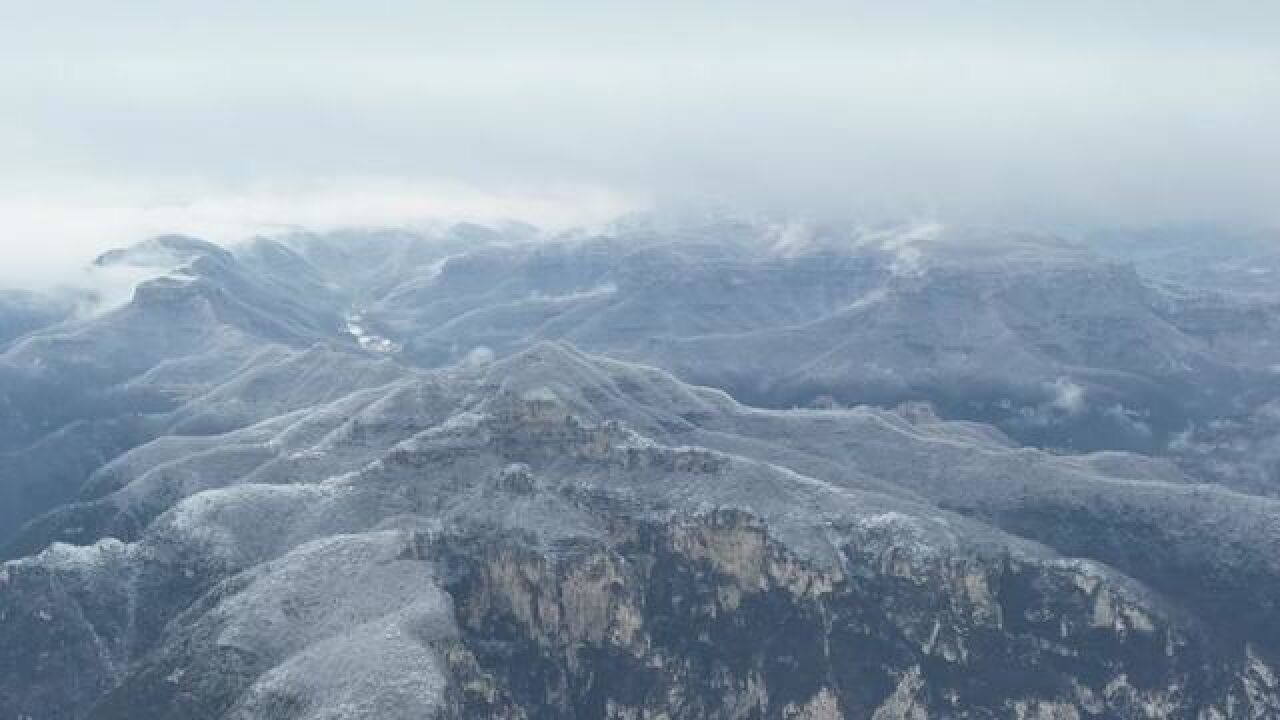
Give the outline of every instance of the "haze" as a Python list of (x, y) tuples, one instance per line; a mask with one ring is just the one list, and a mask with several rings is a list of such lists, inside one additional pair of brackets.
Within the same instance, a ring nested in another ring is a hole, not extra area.
[(707, 203), (754, 211), (833, 214), (861, 218), (930, 216), (950, 221), (1028, 225), (1208, 223), (1275, 225), (1280, 157), (1280, 52), (1273, 40), (1280, 6), (1258, 2), (1075, 3), (1054, 10), (1017, 2), (919, 3), (897, 11), (857, 3), (529, 3), (289, 2), (164, 3), (141, 0), (128, 3), (5, 3), (0, 13), (0, 243), (12, 249), (0, 283), (21, 284), (52, 275), (106, 246), (173, 230), (233, 237), (276, 225), (409, 224), (435, 219), (517, 217), (555, 225), (595, 221), (636, 208)]

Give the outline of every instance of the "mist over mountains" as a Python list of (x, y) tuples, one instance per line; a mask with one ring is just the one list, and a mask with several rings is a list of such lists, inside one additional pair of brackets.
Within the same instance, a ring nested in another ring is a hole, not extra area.
[(186, 236), (160, 236), (99, 255), (94, 271), (141, 280), (116, 302), (82, 303), (28, 292), (0, 294), (0, 710), (27, 718), (766, 717), (1268, 718), (1280, 711), (1280, 293), (1272, 285), (1274, 237), (1218, 231), (1112, 231), (1071, 242), (1050, 234), (921, 223), (879, 226), (637, 216), (604, 228), (548, 232), (527, 224), (455, 224), (430, 231), (374, 230), (281, 233), (223, 246)]
[(1280, 139), (1280, 4), (1248, 0), (1066, 3), (836, 0), (635, 3), (413, 0), (222, 2), (48, 0), (0, 9), (0, 720), (1272, 720), (1280, 717)]

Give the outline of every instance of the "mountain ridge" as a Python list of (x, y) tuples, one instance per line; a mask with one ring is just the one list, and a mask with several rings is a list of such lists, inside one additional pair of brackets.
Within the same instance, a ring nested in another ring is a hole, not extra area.
[[(883, 303), (912, 308), (882, 323), (885, 328), (921, 322), (928, 344), (972, 336), (951, 321), (949, 287), (995, 318), (1045, 291), (1049, 315), (1137, 320), (1148, 345), (1187, 359), (1209, 351), (1162, 316), (1161, 294), (1126, 267), (1096, 262), (1073, 246), (1056, 255), (1037, 237), (1014, 242), (1018, 270), (1000, 264), (1002, 238), (972, 266), (962, 255), (929, 256), (941, 230), (865, 238), (850, 251), (789, 242), (784, 259), (769, 232), (742, 245), (653, 243), (620, 251), (615, 238), (539, 241), (464, 228), (452, 235), (368, 237), (367, 245), (297, 236), (222, 250), (175, 238), (140, 247), (136, 259), (177, 252), (185, 262), (142, 284), (130, 304), (98, 316), (38, 331), (0, 355), (0, 376), (103, 379), (102, 387), (61, 385), (74, 421), (44, 433), (60, 416), (3, 395), (36, 444), (9, 441), (0, 488), (27, 502), (0, 541), (0, 706), (21, 714), (72, 718), (575, 717), (1264, 717), (1280, 708), (1279, 500), (1213, 482), (1182, 451), (1146, 456), (1110, 448), (1084, 453), (1020, 445), (1018, 434), (954, 413), (935, 391), (849, 406), (830, 394), (812, 407), (752, 407), (725, 377), (768, 378), (763, 351), (797, 345), (780, 340), (679, 356), (638, 338), (658, 326), (721, 342), (709, 329), (762, 326), (763, 339), (795, 331), (816, 307), (850, 313), (848, 324), (815, 332), (850, 375), (848, 340), (876, 324), (865, 314)], [(1087, 370), (1055, 363), (1010, 376), (1045, 395), (1017, 410), (1040, 414), (1051, 436), (1100, 398), (1108, 376), (1143, 372), (1093, 348)], [(1230, 371), (1253, 372), (1250, 357), (1215, 354), (1179, 370), (1240, 403)], [(799, 376), (821, 375), (804, 347), (776, 366)], [(377, 269), (343, 267), (382, 246), (392, 259)], [(962, 389), (993, 368), (959, 365), (951, 382)], [(67, 358), (37, 363), (76, 346), (99, 370)], [(720, 382), (690, 383), (694, 358)], [(868, 348), (896, 368), (884, 342)], [(1065, 343), (1102, 331), (1084, 324)]]

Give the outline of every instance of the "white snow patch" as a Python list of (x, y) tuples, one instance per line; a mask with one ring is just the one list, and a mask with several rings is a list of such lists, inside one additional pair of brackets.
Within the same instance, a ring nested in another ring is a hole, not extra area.
[(898, 511), (889, 511), (865, 517), (859, 522), (864, 528), (907, 528), (914, 529), (919, 528), (916, 519)]
[[(215, 612), (226, 621), (218, 640), (219, 646), (240, 648), (260, 657), (282, 660), (319, 641), (349, 632), (352, 628), (414, 608), (439, 620), (448, 617), (449, 602), (426, 565), (403, 554), (408, 545), (403, 533), (388, 531), (361, 535), (341, 535), (310, 542), (254, 571), (256, 578), (243, 591), (223, 602)], [(438, 632), (448, 632), (453, 626), (445, 620)]]
[(347, 315), (345, 319), (348, 334), (355, 338), (359, 345), (367, 351), (383, 354), (392, 354), (402, 351), (402, 346), (390, 339), (370, 332), (365, 328), (363, 314), (356, 312)]
[(15, 561), (15, 564), (22, 563), (82, 572), (105, 568), (115, 561), (122, 559), (129, 551), (132, 546), (114, 538), (105, 538), (92, 545), (80, 546), (59, 542), (55, 542), (36, 556)]
[(434, 261), (425, 268), (424, 284), (431, 284), (442, 274), (446, 265), (453, 259), (462, 256), (462, 254), (451, 254)]
[(538, 293), (531, 294), (528, 300), (548, 302), (569, 302), (599, 298), (616, 294), (618, 289), (615, 283), (604, 283), (593, 288), (557, 295)]
[(396, 618), (359, 627), (347, 635), (331, 638), (307, 649), (264, 675), (243, 696), (238, 711), (230, 717), (240, 720), (272, 716), (271, 709), (280, 697), (297, 697), (304, 711), (294, 717), (304, 720), (411, 720), (436, 716), (442, 704), (447, 681), (441, 664), (432, 650), (419, 642), (405, 620)]
[(162, 539), (172, 547), (189, 548), (210, 558), (237, 565), (252, 564), (273, 556), (278, 549), (358, 520), (344, 515), (354, 511), (342, 504), (353, 498), (351, 487), (327, 484), (272, 485), (246, 484), (205, 491), (187, 498), (153, 522), (151, 534)]
[(889, 293), (886, 288), (880, 287), (870, 291), (849, 305), (848, 310), (859, 310), (882, 303), (888, 298)]
[(525, 391), (521, 396), (524, 401), (529, 402), (559, 403), (559, 398), (553, 390), (545, 386), (541, 386)]
[(447, 679), (433, 645), (455, 633), (450, 599), (436, 584), (428, 565), (404, 556), (405, 540), (397, 531), (325, 539), (309, 544), (270, 564), (253, 584), (218, 610), (233, 619), (219, 641), (284, 661), (262, 676), (246, 692), (233, 718), (263, 718), (280, 697), (296, 698), (301, 705), (298, 717), (317, 720), (334, 718), (387, 720), (433, 717), (442, 705)]
[(485, 415), (471, 411), (464, 411), (451, 416), (436, 428), (441, 431), (472, 430), (479, 428), (486, 418)]

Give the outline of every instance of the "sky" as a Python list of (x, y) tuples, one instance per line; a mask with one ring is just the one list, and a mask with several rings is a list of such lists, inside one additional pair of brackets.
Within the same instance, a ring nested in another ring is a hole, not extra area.
[(705, 204), (748, 211), (871, 219), (928, 217), (958, 222), (1021, 225), (1280, 224), (1280, 3), (1253, 0), (1041, 3), (998, 1), (884, 3), (836, 2), (400, 2), (127, 0), (119, 3), (0, 0), (0, 246), (7, 250), (0, 285), (51, 276), (95, 251), (172, 230), (226, 240), (280, 226), (405, 225), (436, 219), (520, 219), (553, 226), (595, 222), (637, 209)]

